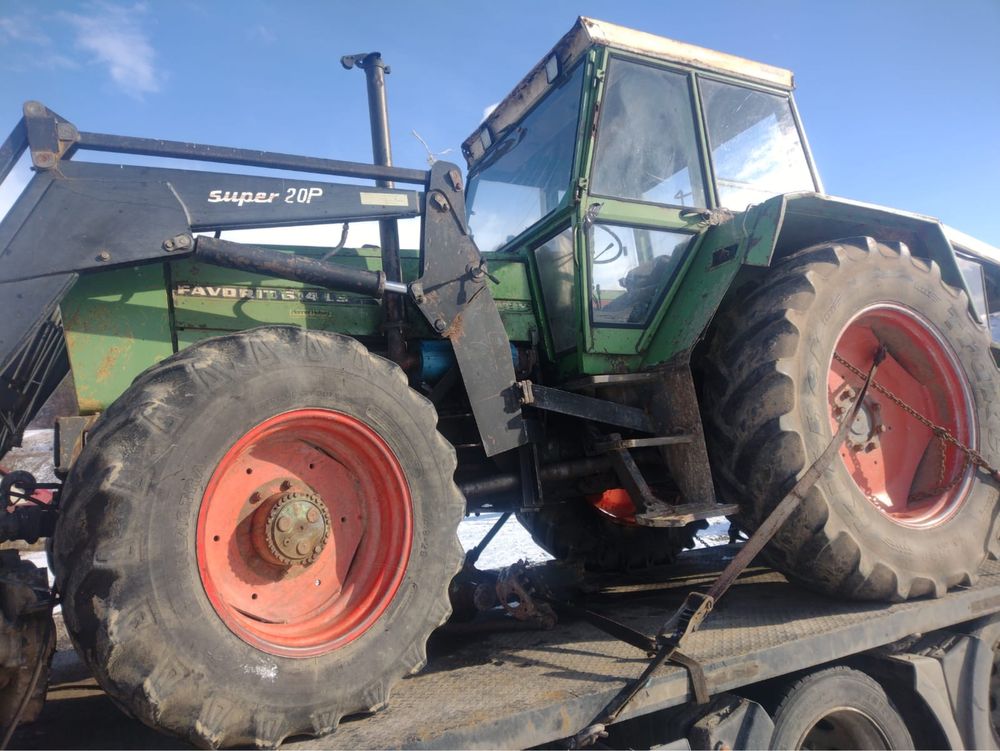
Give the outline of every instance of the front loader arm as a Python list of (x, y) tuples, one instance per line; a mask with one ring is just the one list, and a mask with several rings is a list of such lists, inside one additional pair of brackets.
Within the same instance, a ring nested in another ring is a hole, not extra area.
[[(378, 297), (385, 293), (410, 294), (405, 284), (387, 281), (384, 273), (358, 270), (237, 243), (196, 236), (196, 232), (423, 217), (422, 278), (413, 284), (414, 300), (436, 331), (452, 340), (487, 453), (498, 453), (523, 443), (520, 409), (513, 395), (514, 374), (507, 337), (494, 302), (483, 280), (485, 265), (466, 228), (460, 174), (456, 166), (440, 162), (429, 172), (221, 147), (84, 133), (37, 103), (27, 103), (24, 117), (0, 149), (0, 175), (6, 174), (28, 148), (36, 174), (0, 225), (0, 421), (12, 429), (0, 435), (0, 457), (17, 439), (34, 410), (49, 396), (36, 388), (28, 405), (21, 387), (13, 389), (23, 397), (5, 404), (4, 389), (13, 386), (48, 323), (58, 326), (58, 304), (79, 275), (112, 268), (162, 262), (193, 255), (211, 263)], [(180, 158), (422, 184), (425, 192), (278, 177), (69, 161), (76, 152), (87, 149)], [(53, 358), (53, 389), (68, 368), (63, 351), (61, 365)], [(444, 175), (451, 179), (447, 199), (441, 199)], [(428, 308), (430, 299), (443, 303), (444, 309)], [(464, 318), (465, 329), (453, 325)]]

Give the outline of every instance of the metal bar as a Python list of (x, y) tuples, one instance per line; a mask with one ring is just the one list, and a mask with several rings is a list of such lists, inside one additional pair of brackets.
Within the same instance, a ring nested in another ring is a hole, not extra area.
[(651, 433), (656, 432), (649, 416), (641, 410), (614, 402), (576, 394), (522, 380), (519, 384), (522, 392), (522, 403), (527, 406), (577, 417), (589, 420)]
[(483, 552), (503, 526), (509, 519), (513, 512), (508, 511), (502, 514), (482, 539), (476, 547), (466, 553), (465, 566), (470, 567), (474, 566)]
[[(372, 52), (356, 60), (355, 64), (365, 72), (373, 158), (375, 165), (388, 167), (392, 165), (392, 158), (385, 76), (389, 71), (379, 52)], [(384, 325), (386, 332), (388, 358), (402, 364), (406, 351), (402, 328), (404, 322), (402, 300), (394, 296), (384, 298), (383, 305), (385, 314)], [(398, 283), (402, 281), (398, 227), (396, 220), (387, 219), (379, 221), (382, 268), (388, 282)], [(388, 179), (378, 179), (376, 185), (383, 188), (394, 188), (394, 183)]]
[(691, 435), (681, 435), (663, 436), (650, 438), (632, 439), (620, 439), (594, 443), (591, 448), (595, 452), (600, 453), (620, 449), (644, 448), (689, 443), (693, 440)]
[(0, 184), (4, 181), (9, 173), (26, 150), (28, 145), (27, 130), (23, 116), (15, 126), (7, 138), (0, 147)]
[[(611, 468), (611, 461), (605, 456), (584, 459), (572, 460), (550, 464), (541, 467), (539, 474), (542, 482), (554, 482), (577, 478), (606, 471)], [(460, 490), (467, 497), (497, 494), (520, 489), (520, 477), (516, 474), (502, 474), (486, 478), (459, 483)]]
[(385, 291), (384, 273), (352, 269), (332, 263), (320, 261), (310, 258), (209, 237), (198, 237), (195, 242), (195, 259), (212, 264), (321, 286), (336, 290), (378, 297)]
[(394, 181), (415, 184), (427, 184), (428, 173), (421, 170), (373, 165), (361, 163), (255, 150), (251, 150), (184, 142), (110, 135), (98, 133), (81, 132), (77, 148), (94, 151), (183, 159), (260, 167), (365, 179)]

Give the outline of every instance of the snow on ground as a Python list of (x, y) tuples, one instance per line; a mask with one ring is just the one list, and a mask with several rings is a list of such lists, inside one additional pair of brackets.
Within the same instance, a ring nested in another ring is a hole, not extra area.
[[(535, 544), (527, 530), (517, 521), (516, 517), (511, 517), (505, 524), (483, 552), (477, 563), (479, 569), (492, 569), (510, 565), (520, 560), (531, 562), (539, 562), (553, 559), (550, 555)], [(460, 525), (458, 532), (463, 548), (467, 551), (475, 547), (497, 521), (502, 514), (491, 512), (468, 516)]]
[(54, 431), (50, 429), (25, 430), (22, 442), (22, 446), (11, 450), (3, 459), (3, 465), (5, 469), (16, 469), (25, 470), (32, 473), (39, 482), (55, 482), (53, 471), (53, 453)]

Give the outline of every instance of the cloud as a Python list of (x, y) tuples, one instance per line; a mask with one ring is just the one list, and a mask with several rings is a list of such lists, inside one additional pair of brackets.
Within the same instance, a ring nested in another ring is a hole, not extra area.
[(87, 13), (62, 13), (61, 18), (71, 25), (75, 34), (75, 45), (92, 56), (93, 60), (106, 67), (108, 73), (116, 85), (128, 95), (139, 98), (148, 93), (154, 93), (159, 90), (163, 75), (156, 67), (156, 52), (141, 23), (148, 10), (144, 4), (121, 6), (105, 2), (96, 2), (87, 6)]
[(57, 51), (51, 37), (42, 30), (35, 20), (22, 12), (20, 15), (0, 17), (0, 46), (5, 50), (3, 56), (6, 69), (11, 70), (42, 69), (50, 70), (75, 68), (79, 66), (69, 57)]
[(482, 118), (485, 121), (494, 110), (499, 106), (500, 102), (496, 102), (487, 106), (483, 109)]

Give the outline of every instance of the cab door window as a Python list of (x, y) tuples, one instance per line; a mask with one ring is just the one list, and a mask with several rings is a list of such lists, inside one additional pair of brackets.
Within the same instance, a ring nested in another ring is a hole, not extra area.
[(691, 234), (594, 222), (590, 229), (588, 240), (591, 263), (591, 285), (592, 317), (596, 325), (642, 325), (647, 322), (655, 308), (661, 292), (671, 281), (684, 256), (684, 252), (692, 238)]

